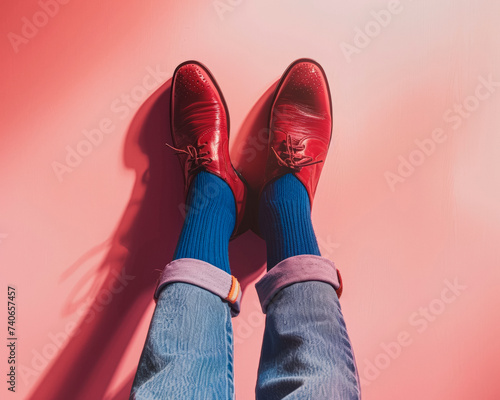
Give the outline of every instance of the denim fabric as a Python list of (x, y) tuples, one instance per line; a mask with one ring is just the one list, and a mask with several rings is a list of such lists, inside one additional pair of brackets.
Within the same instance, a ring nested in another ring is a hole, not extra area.
[(283, 288), (299, 282), (318, 281), (328, 283), (334, 288), (339, 298), (343, 290), (339, 272), (332, 261), (323, 257), (314, 255), (297, 255), (283, 260), (264, 275), (255, 285), (259, 298), (263, 312), (266, 313), (267, 307), (277, 293)]
[[(258, 375), (256, 394), (258, 400), (286, 399), (291, 400), (356, 400), (361, 398), (355, 360), (336, 292), (331, 284), (318, 281), (306, 281), (292, 284), (279, 290), (267, 306), (266, 323)], [(212, 400), (234, 399), (233, 358), (233, 343), (230, 307), (217, 296), (202, 288), (186, 283), (168, 283), (160, 293), (133, 385), (131, 399), (150, 400), (154, 399), (185, 400), (197, 399)]]
[(330, 284), (317, 281), (295, 283), (284, 288), (276, 294), (267, 308), (266, 323), (258, 375), (256, 394), (257, 400), (303, 400), (307, 399), (322, 400), (355, 400), (360, 399), (359, 381), (354, 356), (336, 292)]
[(167, 285), (174, 282), (182, 282), (191, 284), (207, 290), (224, 300), (230, 303), (232, 317), (238, 316), (240, 309), (240, 305), (242, 294), (240, 285), (236, 278), (221, 269), (202, 260), (187, 258), (174, 260), (165, 266), (158, 280), (154, 295), (156, 301), (163, 288)]
[(133, 384), (130, 399), (143, 400), (163, 399), (174, 400), (225, 400), (234, 399), (233, 353), (233, 343), (230, 307), (217, 296), (206, 290), (187, 283), (173, 283), (166, 286), (160, 293)]

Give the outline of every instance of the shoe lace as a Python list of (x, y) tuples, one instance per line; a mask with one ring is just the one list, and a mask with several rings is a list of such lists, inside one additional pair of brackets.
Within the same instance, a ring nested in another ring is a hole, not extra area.
[(196, 170), (212, 162), (212, 158), (206, 157), (211, 153), (208, 151), (202, 151), (203, 147), (209, 143), (205, 142), (203, 143), (199, 143), (197, 147), (193, 145), (187, 145), (185, 149), (180, 149), (170, 145), (166, 143), (167, 146), (177, 152), (175, 154), (187, 154), (187, 167), (190, 174)]
[(300, 153), (305, 149), (305, 144), (303, 143), (306, 138), (298, 139), (293, 138), (290, 134), (286, 133), (286, 139), (280, 144), (284, 144), (284, 149), (278, 151), (272, 146), (272, 150), (277, 159), (279, 165), (285, 167), (289, 168), (298, 173), (303, 167), (309, 166), (323, 162), (324, 160), (313, 161), (313, 158)]

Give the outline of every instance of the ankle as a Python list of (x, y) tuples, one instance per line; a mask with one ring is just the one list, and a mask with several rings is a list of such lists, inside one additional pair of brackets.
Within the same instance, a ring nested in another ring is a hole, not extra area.
[(215, 175), (205, 172), (200, 172), (193, 180), (186, 202), (187, 213), (175, 252), (174, 259), (185, 258), (192, 258), (202, 260), (230, 273), (228, 254), (228, 247), (229, 239), (234, 229), (236, 217), (236, 208), (232, 191), (224, 181)]
[(268, 264), (268, 270), (284, 259), (294, 256), (303, 254), (320, 255), (319, 249), (312, 225), (309, 199), (306, 189), (298, 179), (290, 173), (267, 185), (262, 194), (259, 206), (259, 223), (262, 235), (266, 241)]

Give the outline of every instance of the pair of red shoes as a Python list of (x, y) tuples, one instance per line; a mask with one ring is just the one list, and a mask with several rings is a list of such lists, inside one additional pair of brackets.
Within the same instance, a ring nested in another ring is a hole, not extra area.
[[(327, 154), (331, 138), (332, 124), (331, 98), (328, 84), (323, 68), (316, 62), (309, 59), (300, 59), (291, 64), (283, 75), (276, 89), (270, 112), (268, 154), (265, 176), (260, 187), (260, 192), (267, 183), (291, 172), (303, 183), (309, 195), (311, 207), (323, 164)], [(193, 179), (197, 172), (204, 170), (220, 177), (227, 183), (233, 192), (236, 204), (237, 216), (233, 237), (240, 233), (246, 206), (247, 187), (231, 163), (229, 152), (229, 116), (226, 104), (221, 91), (214, 78), (206, 67), (195, 61), (189, 61), (177, 66), (172, 79), (171, 118), (171, 127), (173, 147), (177, 152), (184, 171), (186, 194)]]

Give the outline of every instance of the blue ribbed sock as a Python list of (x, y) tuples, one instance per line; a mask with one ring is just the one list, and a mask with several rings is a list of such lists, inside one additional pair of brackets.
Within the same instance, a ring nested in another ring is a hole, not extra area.
[(225, 181), (210, 173), (203, 171), (196, 175), (191, 185), (186, 203), (187, 212), (183, 227), (176, 248), (174, 259), (185, 258), (193, 258), (207, 262), (229, 273), (230, 271), (228, 252), (228, 244), (235, 225), (236, 217), (236, 210), (234, 197), (232, 191)]
[(267, 269), (269, 270), (281, 261), (289, 257), (305, 254), (321, 255), (312, 225), (310, 209), (310, 203), (307, 191), (303, 185), (294, 175), (290, 173), (268, 184), (263, 190), (259, 204), (259, 226), (267, 246)]

